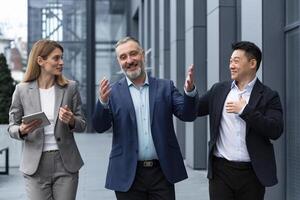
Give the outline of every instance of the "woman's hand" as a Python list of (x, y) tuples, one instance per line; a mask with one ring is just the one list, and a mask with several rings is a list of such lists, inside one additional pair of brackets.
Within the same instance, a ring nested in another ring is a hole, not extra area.
[(72, 129), (75, 125), (74, 115), (70, 109), (66, 104), (65, 106), (61, 107), (60, 106), (59, 114), (59, 118), (63, 123), (68, 124)]
[(32, 132), (40, 126), (42, 122), (42, 120), (34, 120), (30, 121), (31, 122), (24, 124), (26, 123), (22, 122), (19, 128), (19, 133), (20, 131), (21, 136), (24, 136)]

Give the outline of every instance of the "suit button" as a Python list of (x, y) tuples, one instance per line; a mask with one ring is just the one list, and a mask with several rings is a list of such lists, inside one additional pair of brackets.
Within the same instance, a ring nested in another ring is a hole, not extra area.
[(60, 142), (61, 140), (61, 138), (56, 138), (57, 142)]

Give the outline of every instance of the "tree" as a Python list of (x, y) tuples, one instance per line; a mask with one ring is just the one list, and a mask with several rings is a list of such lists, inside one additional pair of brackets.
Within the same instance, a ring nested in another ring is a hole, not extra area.
[(7, 61), (3, 53), (1, 53), (0, 56), (0, 124), (7, 124), (8, 122), (8, 114), (11, 103), (13, 93), (15, 88), (15, 83), (11, 75), (10, 69), (8, 67)]

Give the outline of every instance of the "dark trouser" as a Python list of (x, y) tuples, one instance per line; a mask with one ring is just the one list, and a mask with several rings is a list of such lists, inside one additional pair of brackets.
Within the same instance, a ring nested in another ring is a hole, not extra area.
[(61, 159), (59, 151), (53, 152), (43, 152), (37, 172), (33, 175), (28, 175), (24, 174), (25, 182), (25, 187), (27, 195), (27, 200), (75, 200), (76, 196), (77, 189), (78, 183), (78, 172), (74, 173), (70, 173), (64, 168), (63, 163)]
[(209, 188), (210, 200), (263, 200), (265, 192), (265, 187), (260, 183), (255, 174), (251, 166), (251, 163), (239, 162), (232, 162), (222, 158), (213, 157), (213, 179), (209, 179)]
[(118, 200), (175, 200), (175, 196), (174, 185), (167, 181), (163, 173), (159, 164), (159, 161), (155, 160), (152, 166), (148, 164), (145, 164), (141, 161), (138, 162), (135, 179), (129, 191), (125, 192), (120, 192), (116, 191), (116, 196)]

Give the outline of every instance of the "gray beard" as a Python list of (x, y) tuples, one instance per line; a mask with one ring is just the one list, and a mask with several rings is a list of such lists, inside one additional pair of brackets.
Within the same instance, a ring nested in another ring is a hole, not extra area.
[(139, 68), (135, 71), (131, 72), (125, 72), (126, 76), (131, 80), (134, 80), (140, 76), (142, 71), (141, 68)]
[(125, 72), (123, 69), (123, 73), (132, 81), (135, 80), (145, 73), (144, 69), (140, 68), (139, 67), (136, 71), (130, 72)]

